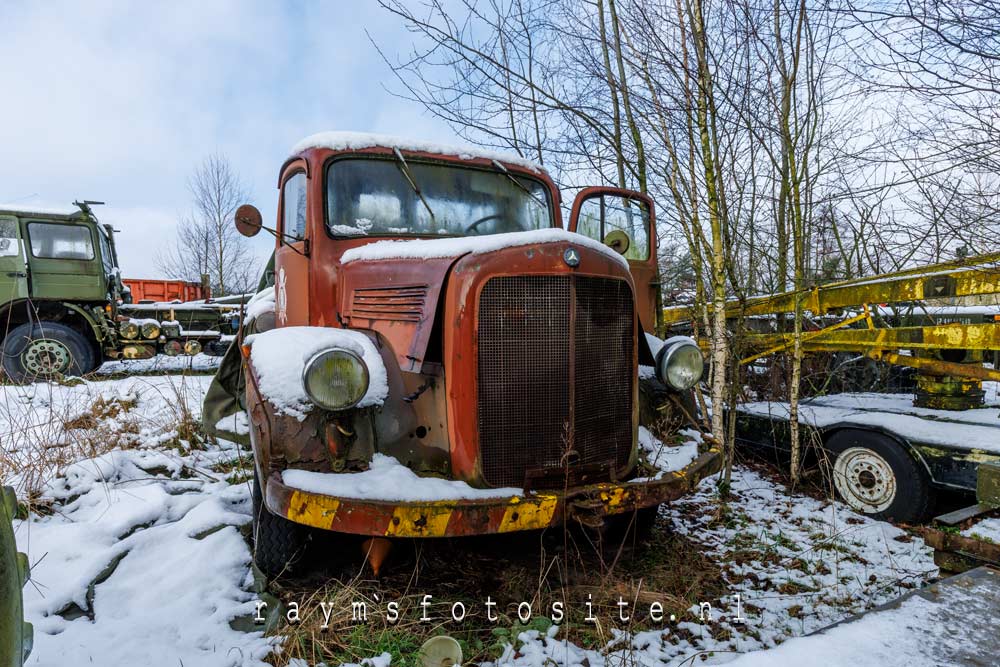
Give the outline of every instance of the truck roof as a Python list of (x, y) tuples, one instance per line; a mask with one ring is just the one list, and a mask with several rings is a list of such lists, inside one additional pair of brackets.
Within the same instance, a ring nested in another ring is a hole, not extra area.
[(36, 216), (49, 219), (70, 220), (74, 220), (86, 217), (81, 209), (73, 206), (42, 206), (31, 204), (0, 204), (0, 215), (29, 216)]
[(397, 148), (403, 151), (422, 152), (443, 155), (453, 155), (465, 159), (482, 159), (493, 160), (522, 167), (539, 174), (545, 171), (542, 166), (515, 154), (469, 145), (450, 145), (416, 139), (410, 139), (388, 135), (340, 131), (330, 131), (312, 135), (295, 144), (291, 150), (292, 157), (312, 148), (324, 148), (337, 151), (354, 150), (377, 147), (386, 148)]

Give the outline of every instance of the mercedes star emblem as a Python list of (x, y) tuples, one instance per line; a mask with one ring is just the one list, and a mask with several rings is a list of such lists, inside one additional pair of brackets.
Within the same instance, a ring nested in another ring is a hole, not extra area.
[(580, 258), (577, 250), (573, 247), (569, 247), (564, 251), (563, 258), (566, 264), (571, 267), (577, 267), (580, 262)]

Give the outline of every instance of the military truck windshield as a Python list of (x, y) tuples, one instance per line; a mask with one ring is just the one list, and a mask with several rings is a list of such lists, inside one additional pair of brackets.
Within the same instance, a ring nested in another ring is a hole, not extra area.
[(327, 170), (327, 224), (329, 232), (335, 236), (407, 235), (460, 236), (526, 231), (550, 227), (552, 223), (551, 208), (547, 188), (539, 181), (499, 170), (490, 170), (406, 159), (405, 165), (409, 178), (401, 163), (392, 159), (349, 158), (334, 161)]
[(32, 222), (27, 225), (32, 255), (38, 258), (88, 260), (95, 258), (90, 229), (86, 226), (78, 225)]

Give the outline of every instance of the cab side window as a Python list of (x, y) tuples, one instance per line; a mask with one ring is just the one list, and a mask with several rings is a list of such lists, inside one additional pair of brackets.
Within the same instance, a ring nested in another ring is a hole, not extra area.
[(585, 200), (580, 209), (577, 232), (607, 244), (608, 235), (615, 231), (623, 232), (628, 236), (629, 245), (624, 257), (634, 260), (645, 260), (649, 258), (649, 234), (650, 218), (649, 211), (645, 203), (637, 200), (617, 197), (609, 195), (598, 195)]
[(15, 256), (19, 254), (20, 250), (18, 242), (17, 221), (15, 218), (0, 218), (0, 257), (11, 256)]
[[(304, 240), (306, 231), (306, 175), (301, 172), (295, 174), (286, 181), (283, 187), (283, 226), (282, 233)], [(291, 241), (286, 238), (286, 242)]]
[(37, 258), (84, 260), (94, 260), (94, 249), (90, 229), (84, 226), (35, 222), (30, 222), (27, 227), (32, 255)]

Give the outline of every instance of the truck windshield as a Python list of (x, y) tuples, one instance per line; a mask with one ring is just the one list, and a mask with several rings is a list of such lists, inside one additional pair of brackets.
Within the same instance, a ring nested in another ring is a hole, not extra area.
[(332, 236), (412, 235), (455, 236), (492, 234), (533, 230), (551, 226), (552, 217), (547, 188), (540, 181), (501, 171), (405, 159), (405, 165), (392, 159), (349, 158), (334, 161), (327, 170), (327, 227)]

